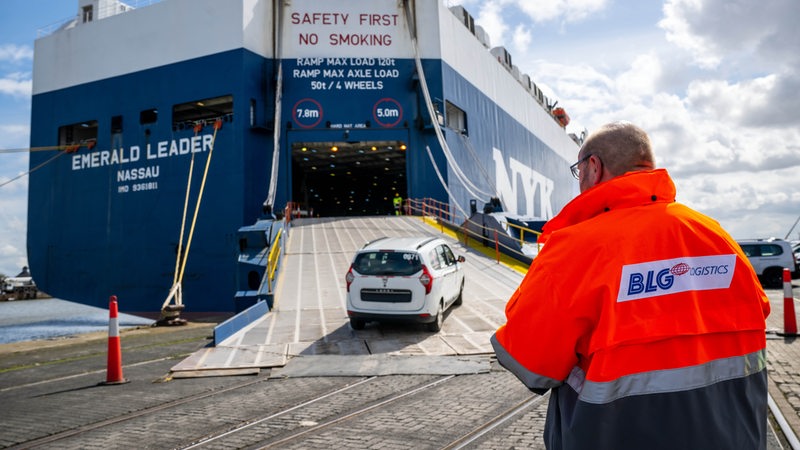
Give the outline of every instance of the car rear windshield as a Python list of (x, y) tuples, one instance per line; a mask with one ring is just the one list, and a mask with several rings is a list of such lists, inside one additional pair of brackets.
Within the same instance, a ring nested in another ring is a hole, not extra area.
[(403, 276), (410, 276), (422, 270), (422, 264), (419, 254), (415, 252), (409, 252), (386, 250), (377, 250), (379, 251), (359, 253), (356, 257), (353, 266), (356, 271), (363, 275), (380, 275)]

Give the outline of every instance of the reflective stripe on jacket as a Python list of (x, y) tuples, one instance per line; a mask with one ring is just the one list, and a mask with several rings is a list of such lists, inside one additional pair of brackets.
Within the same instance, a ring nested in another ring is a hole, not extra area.
[(765, 350), (765, 319), (770, 310), (768, 300), (742, 250), (716, 221), (675, 202), (675, 188), (666, 170), (632, 172), (598, 185), (579, 195), (546, 225), (541, 239), (546, 242), (506, 307), (507, 322), (491, 339), (499, 362), (531, 389), (540, 393), (553, 388), (544, 436), (549, 448), (764, 448), (766, 441), (767, 394)]

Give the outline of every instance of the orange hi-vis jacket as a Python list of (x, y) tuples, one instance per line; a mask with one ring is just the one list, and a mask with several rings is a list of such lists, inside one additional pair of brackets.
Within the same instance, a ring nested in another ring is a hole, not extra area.
[(544, 246), (506, 307), (507, 322), (490, 338), (499, 362), (532, 390), (541, 394), (552, 388), (544, 437), (549, 449), (757, 449), (766, 447), (767, 394), (765, 320), (770, 310), (768, 300), (749, 262), (735, 241), (712, 219), (675, 202), (675, 187), (666, 170), (628, 172), (591, 188), (574, 199), (543, 229)]

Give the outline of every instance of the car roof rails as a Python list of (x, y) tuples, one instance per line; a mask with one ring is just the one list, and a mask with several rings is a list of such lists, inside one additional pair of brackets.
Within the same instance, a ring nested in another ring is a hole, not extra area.
[(365, 248), (370, 245), (374, 243), (389, 238), (386, 236), (382, 236), (384, 237), (380, 237), (366, 243), (362, 248)]
[(418, 244), (416, 248), (417, 250), (423, 246), (435, 240), (437, 238), (433, 237), (429, 237)]

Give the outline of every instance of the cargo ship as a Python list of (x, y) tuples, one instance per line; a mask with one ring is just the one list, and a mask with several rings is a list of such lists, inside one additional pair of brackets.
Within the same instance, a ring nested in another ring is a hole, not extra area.
[(128, 312), (159, 311), (173, 292), (178, 275), (187, 312), (222, 312), (235, 310), (233, 299), (241, 284), (242, 230), (259, 223), (277, 224), (289, 205), (295, 214), (323, 217), (393, 214), (392, 198), (432, 199), (446, 206), (454, 219), (467, 217), (475, 205), (494, 204), (509, 218), (546, 221), (575, 195), (577, 188), (568, 168), (577, 155), (580, 138), (566, 132), (567, 114), (542, 92), (528, 74), (522, 74), (505, 48), (491, 45), (486, 33), (462, 6), (446, 6), (442, 0), (235, 0), (161, 0), (142, 6), (114, 0), (78, 0), (76, 17), (35, 41), (31, 139), (27, 248), (31, 273), (40, 289), (57, 298), (101, 307), (115, 294)]

